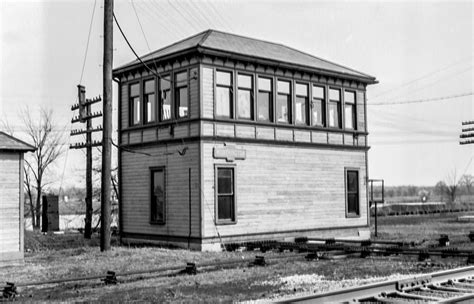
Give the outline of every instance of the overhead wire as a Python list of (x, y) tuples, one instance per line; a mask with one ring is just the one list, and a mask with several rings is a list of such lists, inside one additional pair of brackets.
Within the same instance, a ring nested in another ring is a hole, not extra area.
[[(139, 2), (145, 6), (147, 8), (142, 10), (148, 15), (150, 15), (150, 17), (153, 21), (154, 22), (159, 22), (161, 26), (161, 28), (165, 30), (169, 33), (171, 37), (176, 38), (176, 36), (186, 36), (186, 35), (185, 31), (184, 33), (181, 27), (177, 27), (171, 28), (170, 29), (169, 24), (173, 24), (171, 22), (167, 21), (167, 15), (163, 15), (161, 12), (163, 11), (154, 3), (156, 2), (143, 1), (145, 2)], [(180, 31), (179, 35), (176, 31)], [(151, 16), (152, 13), (155, 16)]]
[(146, 37), (143, 27), (137, 12), (135, 7), (134, 2), (135, 1), (131, 0), (131, 4), (133, 9), (138, 22), (140, 28), (142, 33), (147, 46), (150, 51), (151, 51), (151, 49), (147, 38)]
[(187, 9), (189, 8), (186, 4), (180, 5), (182, 4), (181, 1), (175, 1), (176, 6), (179, 6), (179, 10), (180, 8), (183, 12), (183, 14), (186, 14), (188, 19), (189, 20), (196, 24), (196, 28), (198, 32), (204, 30), (202, 29), (207, 27), (205, 25), (203, 26), (201, 22), (192, 12)]
[(367, 103), (368, 106), (378, 106), (395, 105), (410, 104), (417, 103), (421, 103), (437, 101), (445, 100), (450, 99), (454, 99), (462, 97), (469, 96), (473, 95), (473, 92), (468, 92), (464, 93), (438, 97), (427, 98), (423, 99), (411, 100), (398, 101), (390, 102), (385, 102)]
[(90, 22), (87, 40), (85, 52), (84, 57), (81, 74), (79, 82), (80, 85), (82, 82), (87, 57), (90, 39), (92, 28), (95, 12), (97, 1), (98, 0), (94, 0), (94, 5)]
[(170, 5), (172, 9), (176, 11), (195, 31), (199, 31), (199, 28), (196, 28), (194, 24), (190, 22), (186, 16), (184, 16), (182, 12), (174, 6), (172, 1), (168, 0), (168, 4)]

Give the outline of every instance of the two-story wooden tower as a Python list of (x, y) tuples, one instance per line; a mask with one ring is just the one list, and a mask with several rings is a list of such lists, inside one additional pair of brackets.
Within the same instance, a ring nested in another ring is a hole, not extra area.
[(218, 249), (221, 243), (268, 239), (281, 239), (299, 236), (359, 236), (367, 233), (369, 225), (367, 187), (367, 165), (366, 86), (377, 82), (373, 77), (282, 45), (212, 30), (208, 30), (141, 57), (144, 64), (137, 60), (114, 70), (114, 78), (119, 84), (119, 127), (120, 231), (123, 242), (152, 242), (182, 246), (205, 250)]

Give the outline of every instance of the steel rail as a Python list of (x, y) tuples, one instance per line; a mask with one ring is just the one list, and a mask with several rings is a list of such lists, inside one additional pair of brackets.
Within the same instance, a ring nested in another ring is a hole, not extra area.
[[(278, 301), (275, 303), (342, 303), (364, 299), (374, 299), (374, 298), (383, 302), (390, 300), (379, 295), (384, 294), (395, 294), (399, 292), (400, 282), (406, 282), (406, 278), (405, 280), (396, 280), (366, 285), (308, 296), (297, 297), (293, 297)], [(443, 271), (432, 273), (427, 276), (431, 276), (431, 284), (439, 284), (448, 282), (450, 280), (457, 280), (474, 276), (474, 266), (466, 267)], [(474, 301), (474, 293), (470, 294), (462, 294), (457, 298), (455, 300), (457, 304), (463, 301), (467, 303)], [(443, 298), (439, 303), (453, 303), (453, 298), (444, 300)], [(427, 275), (425, 274), (420, 277), (424, 279)], [(413, 280), (416, 281), (419, 277), (414, 277)]]

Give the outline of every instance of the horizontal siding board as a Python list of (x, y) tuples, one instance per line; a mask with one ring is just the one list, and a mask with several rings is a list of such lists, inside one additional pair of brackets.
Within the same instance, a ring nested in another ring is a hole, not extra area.
[[(287, 230), (318, 229), (367, 225), (367, 209), (365, 177), (365, 151), (351, 151), (332, 149), (321, 149), (263, 145), (264, 144), (240, 144), (237, 148), (246, 150), (246, 159), (234, 161), (236, 173), (237, 225), (219, 225), (217, 228), (221, 236), (250, 233), (263, 233)], [(214, 185), (215, 181), (214, 170), (216, 164), (226, 164), (225, 160), (213, 159), (212, 152), (214, 147), (220, 147), (219, 143), (203, 143), (203, 194), (206, 199), (203, 201), (204, 225), (203, 235), (207, 237), (216, 237), (214, 221)], [(360, 208), (361, 216), (357, 218), (346, 218), (345, 185), (345, 167), (359, 168)]]
[(203, 67), (202, 70), (202, 100), (202, 116), (205, 118), (214, 118), (214, 82), (213, 76), (214, 77), (213, 73), (214, 73), (212, 68)]
[(328, 133), (328, 143), (331, 144), (335, 144), (339, 145), (343, 144), (343, 134), (339, 133)]
[(289, 129), (284, 129), (276, 128), (275, 133), (276, 140), (285, 141), (293, 141), (293, 130)]
[(258, 127), (257, 125), (256, 130), (256, 135), (257, 139), (265, 139), (274, 140), (275, 138), (275, 133), (274, 128), (264, 127)]
[(328, 142), (328, 134), (327, 132), (317, 131), (312, 131), (312, 135), (311, 133), (312, 138), (312, 142), (315, 143), (320, 143), (327, 144)]
[(254, 139), (255, 137), (255, 126), (240, 125), (236, 125), (235, 129), (236, 133), (236, 137), (243, 138), (249, 138)]
[(228, 124), (216, 123), (215, 126), (215, 132), (216, 136), (229, 137), (234, 137), (235, 135), (235, 133), (234, 124)]
[(311, 142), (311, 132), (309, 131), (294, 130), (294, 141), (297, 142)]

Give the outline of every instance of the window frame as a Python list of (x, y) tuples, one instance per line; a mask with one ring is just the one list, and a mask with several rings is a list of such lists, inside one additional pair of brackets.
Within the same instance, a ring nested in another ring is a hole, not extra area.
[[(142, 85), (141, 80), (136, 80), (138, 81), (129, 82), (128, 85), (128, 95), (129, 123), (129, 127), (134, 127), (142, 125), (143, 121), (142, 104), (142, 96), (141, 91)], [(134, 115), (135, 113), (134, 108), (134, 104), (132, 99), (136, 97), (138, 97), (139, 105), (140, 120), (136, 123), (134, 123)], [(133, 84), (134, 85), (138, 85), (138, 95), (133, 95), (133, 97), (131, 93)]]
[[(235, 83), (236, 85), (235, 76), (235, 70), (231, 69), (219, 68), (214, 68), (214, 118), (228, 120), (234, 120), (236, 116), (235, 113)], [(230, 112), (228, 118), (227, 116), (219, 115), (217, 113), (217, 88), (220, 87), (229, 88), (230, 92), (230, 96), (229, 103), (230, 101), (229, 110)], [(231, 81), (230, 86), (218, 84), (217, 81), (217, 73), (220, 72), (229, 73), (231, 78), (230, 81)]]
[[(255, 106), (255, 74), (236, 71), (236, 75), (235, 80), (237, 90), (235, 108), (235, 118), (238, 120), (250, 121), (254, 121), (255, 119), (255, 112), (254, 114)], [(249, 107), (250, 113), (250, 118), (243, 118), (239, 117), (239, 94), (240, 90), (246, 91), (250, 93), (250, 103)], [(238, 80), (239, 76), (246, 76), (251, 78), (251, 88), (240, 87)]]
[[(235, 164), (215, 164), (214, 169), (214, 177), (215, 181), (214, 190), (214, 205), (215, 225), (233, 225), (237, 224), (237, 195), (236, 191), (237, 187), (237, 183), (236, 179), (237, 173), (237, 169)], [(218, 169), (232, 169), (233, 173), (232, 179), (233, 185), (232, 183), (233, 189), (233, 219), (219, 219), (219, 211), (218, 207), (219, 203), (218, 200), (219, 196), (218, 191)]]
[[(142, 87), (141, 91), (143, 98), (143, 109), (142, 113), (143, 117), (143, 125), (149, 125), (157, 123), (159, 121), (158, 118), (157, 114), (158, 110), (157, 89), (157, 84), (156, 77), (150, 77), (148, 78), (143, 78), (142, 81)], [(155, 120), (153, 121), (148, 122), (147, 120), (148, 116), (147, 118), (148, 113), (146, 104), (148, 103), (148, 100), (145, 100), (147, 96), (151, 94), (150, 93), (146, 93), (145, 90), (145, 83), (149, 81), (154, 81), (154, 90), (153, 94), (155, 95)]]
[[(274, 104), (275, 96), (275, 78), (271, 76), (263, 74), (260, 74), (256, 73), (255, 76), (257, 96), (256, 95), (255, 112), (255, 121), (258, 123), (269, 123), (273, 124), (275, 120), (274, 121), (275, 113), (275, 108)], [(269, 100), (268, 111), (269, 119), (267, 120), (260, 120), (258, 117), (258, 109), (259, 99), (258, 97), (260, 92), (271, 93), (269, 94), (270, 98)], [(262, 90), (260, 89), (258, 79), (262, 78), (270, 80), (270, 91)]]
[[(164, 225), (166, 224), (167, 214), (167, 184), (166, 167), (164, 166), (159, 166), (155, 167), (149, 167), (149, 183), (150, 181), (149, 188), (149, 213), (149, 223), (152, 225)], [(164, 172), (163, 173), (164, 193), (163, 220), (153, 220), (153, 193), (154, 177), (154, 173), (160, 171)]]
[[(327, 127), (327, 123), (326, 119), (327, 117), (326, 113), (327, 107), (326, 108), (327, 98), (327, 91), (326, 87), (328, 86), (318, 83), (311, 82), (311, 87), (310, 94), (311, 92), (310, 100), (311, 98), (310, 113), (310, 127), (313, 128), (325, 128)], [(321, 102), (321, 124), (315, 125), (313, 119), (313, 115), (314, 101), (316, 100)], [(315, 97), (313, 95), (313, 87), (318, 87), (323, 89), (323, 98)]]
[[(311, 83), (307, 82), (295, 81), (294, 88), (295, 95), (294, 102), (294, 125), (297, 126), (310, 126), (310, 119), (309, 110), (310, 106), (309, 105), (310, 95)], [(297, 98), (305, 98), (305, 111), (304, 116), (305, 114), (305, 119), (304, 123), (298, 123), (296, 117), (296, 110)], [(298, 85), (302, 85), (306, 86), (306, 96), (300, 95), (297, 94), (296, 86)]]
[[(161, 122), (169, 122), (173, 120), (174, 111), (173, 108), (173, 99), (174, 99), (171, 93), (172, 91), (172, 85), (173, 83), (171, 79), (172, 79), (172, 75), (170, 72), (169, 74), (161, 75), (158, 82), (159, 82), (158, 87), (159, 98), (158, 103), (158, 112), (159, 110), (158, 121)], [(168, 82), (170, 86), (168, 90), (166, 91), (169, 91), (170, 111), (170, 115), (169, 119), (163, 119), (163, 101), (162, 90), (163, 92), (162, 85), (161, 81), (165, 82)], [(166, 77), (170, 77), (167, 80)]]
[[(344, 188), (345, 196), (345, 208), (346, 218), (360, 218), (361, 216), (361, 201), (360, 172), (360, 168), (350, 167), (346, 167), (344, 170), (344, 178), (345, 184), (344, 182), (345, 190)], [(348, 173), (350, 172), (356, 172), (357, 174), (357, 207), (357, 211), (355, 212), (350, 212), (349, 209), (349, 194), (350, 194), (348, 190)]]
[[(343, 121), (342, 111), (342, 107), (343, 99), (342, 101), (343, 95), (343, 88), (339, 87), (337, 87), (329, 86), (327, 91), (328, 93), (328, 97), (327, 95), (328, 100), (328, 104), (327, 109), (328, 113), (327, 122), (327, 127), (331, 129), (339, 129), (337, 130), (343, 129), (343, 124), (342, 119)], [(330, 126), (330, 116), (329, 112), (331, 103), (336, 103), (337, 107), (337, 111), (338, 125), (336, 126)], [(330, 93), (331, 89), (340, 91), (339, 92), (339, 101), (332, 100), (330, 96)]]
[[(344, 89), (344, 129), (347, 130), (356, 131), (357, 129), (357, 91), (348, 89), (349, 90)], [(346, 127), (346, 114), (345, 116), (346, 110), (346, 106), (351, 106), (352, 116), (352, 127)], [(354, 95), (354, 102), (352, 103), (347, 103), (345, 99), (345, 94), (346, 92), (355, 94)]]
[[(274, 111), (275, 117), (274, 122), (278, 125), (293, 125), (293, 111), (293, 106), (294, 102), (293, 99), (294, 90), (293, 79), (288, 78), (276, 77), (275, 84), (275, 90), (274, 94), (275, 98), (275, 104)], [(278, 91), (278, 82), (280, 81), (289, 83), (289, 88), (290, 92), (288, 94), (282, 93), (281, 95), (284, 95), (289, 97), (289, 101), (287, 101), (288, 111), (288, 122), (279, 122), (278, 119), (277, 115), (278, 109), (278, 95), (280, 95)]]
[[(173, 98), (171, 101), (172, 103), (171, 108), (172, 108), (174, 112), (174, 116), (172, 115), (171, 117), (177, 120), (189, 118), (190, 116), (190, 84), (189, 69), (185, 68), (187, 69), (182, 69), (174, 71), (173, 72), (173, 79), (172, 83), (173, 91)], [(182, 117), (180, 117), (179, 112), (179, 103), (176, 97), (177, 91), (184, 87), (186, 87), (186, 91), (188, 106), (187, 115)], [(181, 82), (177, 83), (179, 82), (176, 80), (177, 75), (182, 73), (186, 73), (186, 84), (184, 85), (180, 84)]]

